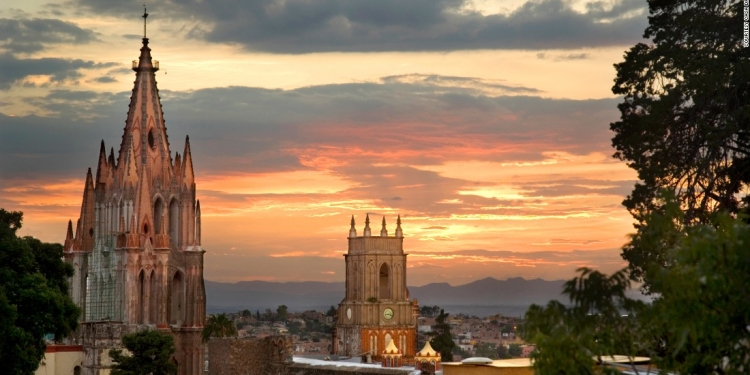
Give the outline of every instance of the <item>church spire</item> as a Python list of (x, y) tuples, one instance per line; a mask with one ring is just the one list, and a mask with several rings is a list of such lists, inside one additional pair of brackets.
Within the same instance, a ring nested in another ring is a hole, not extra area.
[(387, 231), (386, 226), (385, 216), (383, 216), (382, 221), (382, 228), (380, 234), (381, 237), (387, 237), (388, 235)]
[(81, 208), (80, 223), (81, 224), (76, 233), (76, 241), (79, 248), (75, 250), (90, 251), (93, 249), (94, 240), (93, 233), (95, 206), (95, 197), (94, 186), (91, 168), (88, 168), (82, 202)]
[(363, 232), (364, 237), (370, 237), (371, 235), (371, 230), (369, 224), (370, 223), (369, 216), (369, 212), (366, 216), (365, 224), (364, 233)]
[[(136, 160), (130, 160), (136, 164), (139, 176), (143, 177), (149, 174), (152, 179), (146, 183), (150, 185), (157, 181), (161, 181), (162, 185), (168, 183), (173, 176), (168, 139), (155, 74), (159, 69), (159, 61), (152, 59), (149, 41), (145, 33), (145, 24), (148, 14), (144, 8), (144, 36), (138, 59), (132, 61), (132, 69), (136, 72), (134, 85), (131, 93), (129, 108), (118, 156), (118, 164), (128, 158), (130, 142), (133, 142), (132, 147)], [(126, 172), (118, 168), (116, 181), (124, 181)], [(150, 170), (150, 174), (144, 173), (146, 166)]]
[(103, 139), (101, 142), (100, 149), (98, 165), (96, 175), (96, 183), (106, 183), (109, 172), (109, 166), (107, 160), (106, 149), (105, 144)]
[(357, 237), (357, 234), (355, 226), (355, 220), (353, 215), (352, 214), (351, 221), (351, 225), (349, 233), (349, 238), (353, 238)]
[(108, 161), (109, 166), (111, 169), (115, 168), (115, 164), (114, 151), (113, 146), (110, 150), (110, 153)]
[(73, 233), (72, 220), (69, 220), (66, 236), (64, 244), (64, 252), (68, 252), (72, 250), (73, 243), (74, 237)]
[(183, 183), (190, 187), (194, 182), (194, 173), (191, 152), (189, 136), (186, 136), (184, 152), (183, 151), (182, 173), (182, 177)]
[(395, 233), (395, 237), (399, 238), (403, 238), (403, 234), (401, 226), (401, 222), (400, 215), (399, 213), (397, 220), (397, 227)]

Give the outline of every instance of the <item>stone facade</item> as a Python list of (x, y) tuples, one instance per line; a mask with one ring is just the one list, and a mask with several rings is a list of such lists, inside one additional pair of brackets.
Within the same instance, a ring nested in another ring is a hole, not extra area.
[(346, 294), (339, 306), (333, 340), (333, 353), (343, 356), (358, 356), (368, 353), (372, 354), (373, 359), (379, 361), (383, 351), (391, 340), (403, 355), (403, 363), (412, 363), (416, 349), (416, 331), (418, 312), (417, 300), (411, 300), (406, 285), (407, 254), (403, 252), (403, 235), (399, 216), (394, 236), (388, 236), (384, 217), (379, 237), (371, 236), (369, 214), (366, 219), (363, 236), (357, 236), (354, 219), (352, 218), (348, 242), (348, 253), (344, 255), (346, 264)]
[(204, 373), (203, 349), (200, 336), (205, 318), (205, 293), (203, 275), (204, 251), (201, 246), (200, 204), (197, 200), (189, 138), (185, 143), (183, 154), (171, 155), (155, 74), (159, 69), (158, 61), (152, 60), (148, 40), (144, 37), (139, 59), (132, 62), (136, 75), (123, 135), (117, 155), (112, 148), (108, 157), (102, 140), (95, 177), (87, 170), (80, 216), (74, 228), (72, 221), (68, 223), (64, 259), (74, 267), (75, 273), (71, 281), (71, 296), (82, 310), (81, 327), (69, 341), (84, 346), (83, 375), (107, 374), (110, 364), (107, 350), (121, 345), (121, 335), (143, 329), (157, 329), (173, 336), (176, 348), (174, 359), (181, 375), (195, 375)]
[(214, 375), (357, 375), (403, 375), (412, 373), (414, 369), (388, 369), (352, 366), (342, 367), (333, 362), (329, 365), (313, 365), (293, 362), (292, 353), (292, 342), (290, 336), (271, 336), (261, 339), (217, 338), (212, 338), (208, 344), (209, 360), (209, 374)]
[(287, 336), (270, 336), (262, 339), (216, 338), (212, 338), (208, 343), (209, 355), (209, 374), (214, 375), (235, 375), (279, 373), (280, 369), (285, 365), (291, 364), (293, 351), (291, 338)]

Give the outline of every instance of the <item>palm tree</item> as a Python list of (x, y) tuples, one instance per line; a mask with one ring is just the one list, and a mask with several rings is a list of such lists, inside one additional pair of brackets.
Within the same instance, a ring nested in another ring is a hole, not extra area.
[(210, 315), (206, 323), (202, 332), (202, 340), (204, 343), (209, 341), (210, 337), (224, 337), (237, 336), (237, 330), (234, 322), (227, 317), (224, 313), (216, 315)]

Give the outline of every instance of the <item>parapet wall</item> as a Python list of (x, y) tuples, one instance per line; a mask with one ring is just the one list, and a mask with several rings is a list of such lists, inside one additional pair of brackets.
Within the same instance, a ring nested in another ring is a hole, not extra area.
[(360, 375), (401, 375), (408, 374), (414, 370), (335, 366), (334, 362), (329, 365), (314, 365), (302, 363), (292, 363), (292, 342), (290, 336), (272, 336), (261, 339), (218, 338), (212, 338), (208, 344), (209, 360), (209, 375)]

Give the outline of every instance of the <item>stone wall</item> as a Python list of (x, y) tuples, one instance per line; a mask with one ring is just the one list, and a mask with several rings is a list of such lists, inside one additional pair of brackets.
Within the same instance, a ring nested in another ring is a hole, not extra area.
[(398, 369), (388, 369), (350, 366), (344, 367), (333, 365), (314, 365), (292, 362), (292, 342), (290, 336), (271, 336), (261, 339), (217, 338), (212, 338), (208, 344), (209, 358), (209, 375), (360, 375), (404, 375), (414, 370)]
[(403, 375), (408, 374), (413, 370), (376, 368), (362, 367), (342, 367), (333, 365), (327, 366), (315, 366), (306, 364), (294, 363), (284, 367), (284, 372), (279, 372), (280, 375), (364, 375)]
[(287, 336), (273, 336), (260, 339), (218, 338), (213, 338), (208, 342), (209, 358), (209, 375), (248, 375), (283, 374), (279, 370), (292, 362), (292, 345), (291, 338)]

